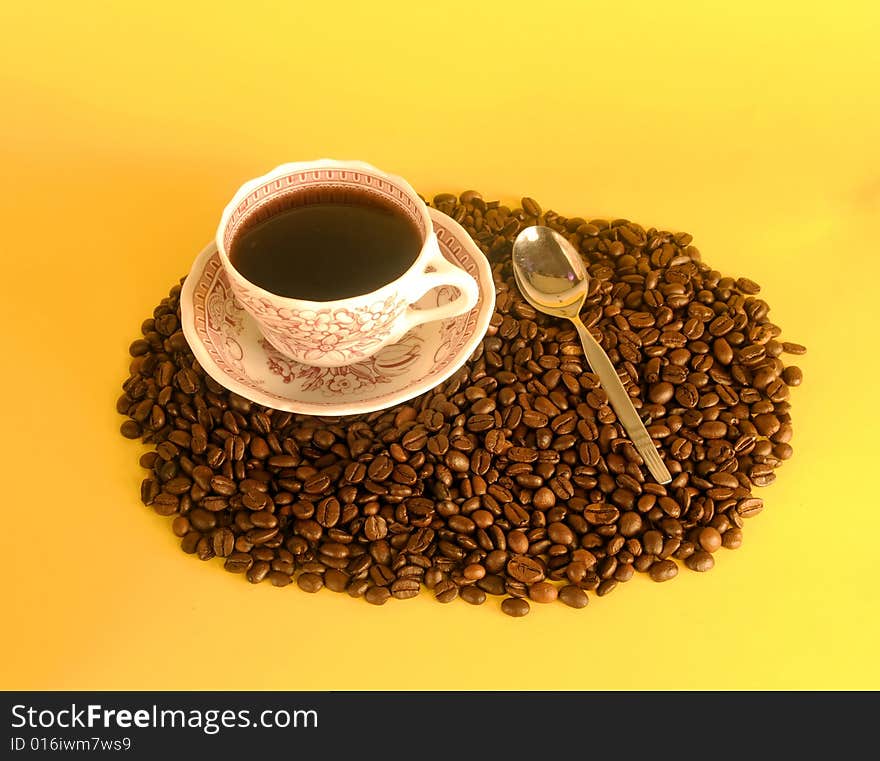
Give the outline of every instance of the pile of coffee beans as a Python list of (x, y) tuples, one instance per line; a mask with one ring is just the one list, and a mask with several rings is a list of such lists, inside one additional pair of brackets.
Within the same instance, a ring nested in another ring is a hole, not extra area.
[[(802, 345), (783, 342), (754, 281), (727, 277), (703, 264), (690, 235), (643, 228), (629, 221), (563, 217), (527, 197), (514, 209), (471, 192), (435, 195), (432, 205), (459, 221), (491, 260), (498, 298), (488, 333), (467, 364), (443, 385), (411, 401), (373, 414), (342, 419), (318, 418), (264, 408), (228, 391), (201, 370), (179, 327), (179, 284), (159, 304), (130, 348), (133, 360), (116, 409), (126, 417), (121, 434), (154, 445), (139, 461), (150, 472), (140, 488), (143, 503), (169, 518), (184, 551), (206, 561), (218, 556), (227, 571), (282, 587), (294, 582), (307, 593), (326, 588), (380, 605), (429, 590), (439, 602), (485, 603), (488, 595), (503, 596), (501, 611), (516, 618), (528, 614), (531, 603), (560, 602), (579, 609), (642, 572), (658, 583), (675, 578), (681, 565), (699, 573), (713, 568), (717, 551), (741, 546), (744, 521), (763, 510), (754, 489), (774, 482), (778, 467), (792, 455), (789, 387), (801, 384), (801, 370), (784, 364), (780, 356), (804, 353)], [(612, 360), (674, 478), (666, 487), (652, 480), (586, 363), (572, 325), (538, 314), (519, 294), (509, 265), (512, 242), (520, 228), (542, 223), (564, 234), (583, 255), (590, 274), (590, 291), (581, 316)]]

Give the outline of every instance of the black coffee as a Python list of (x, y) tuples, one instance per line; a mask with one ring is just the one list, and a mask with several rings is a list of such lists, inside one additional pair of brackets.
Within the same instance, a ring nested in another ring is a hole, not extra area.
[(403, 214), (382, 206), (365, 203), (327, 203), (298, 207), (283, 211), (247, 229), (236, 237), (231, 246), (230, 259), (234, 267), (248, 280), (268, 291), (282, 296), (317, 301), (329, 301), (369, 293), (401, 276), (413, 263), (421, 249), (421, 236), (413, 223)]

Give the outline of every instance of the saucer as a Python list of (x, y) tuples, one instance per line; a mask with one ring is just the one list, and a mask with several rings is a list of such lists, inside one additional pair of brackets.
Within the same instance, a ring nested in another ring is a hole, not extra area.
[[(199, 253), (183, 286), (180, 299), (183, 331), (198, 362), (214, 380), (237, 394), (266, 407), (322, 416), (339, 416), (377, 411), (410, 399), (432, 389), (455, 373), (468, 359), (486, 333), (495, 303), (495, 290), (489, 262), (464, 229), (444, 213), (429, 209), (443, 257), (468, 272), (477, 281), (481, 295), (474, 309), (460, 316), (416, 326), (396, 343), (385, 347), (367, 360), (342, 367), (322, 368), (301, 364), (280, 353), (264, 339), (256, 323), (235, 298), (213, 241)], [(454, 287), (445, 286), (430, 292), (414, 305), (417, 309), (438, 306), (452, 300), (459, 293)]]

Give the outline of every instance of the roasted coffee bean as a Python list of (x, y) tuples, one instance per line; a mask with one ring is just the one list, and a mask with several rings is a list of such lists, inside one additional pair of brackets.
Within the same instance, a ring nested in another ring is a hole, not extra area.
[(278, 520), (275, 515), (267, 510), (262, 510), (250, 513), (249, 518), (251, 522), (256, 528), (267, 529), (272, 529), (276, 528), (278, 524)]
[(623, 537), (630, 537), (635, 536), (641, 531), (643, 523), (641, 516), (637, 512), (629, 511), (622, 514), (618, 522), (618, 529)]
[(361, 483), (365, 479), (367, 472), (366, 466), (360, 462), (354, 462), (346, 466), (344, 473), (344, 479), (347, 483), (354, 484)]
[(662, 382), (653, 385), (649, 392), (649, 399), (656, 404), (665, 404), (671, 400), (675, 391), (675, 387), (670, 383), (666, 382)]
[(429, 589), (433, 589), (442, 581), (446, 578), (444, 572), (434, 565), (425, 571), (424, 582), (425, 586)]
[(341, 570), (330, 568), (324, 575), (323, 583), (329, 590), (340, 593), (345, 591), (350, 581), (349, 574)]
[(527, 509), (523, 506), (513, 502), (509, 502), (504, 505), (503, 512), (505, 517), (511, 525), (519, 527), (527, 525), (530, 519), (530, 515)]
[(752, 295), (757, 294), (760, 290), (760, 286), (753, 281), (747, 278), (740, 278), (736, 280), (736, 287), (744, 293)]
[(161, 486), (158, 480), (154, 478), (148, 478), (143, 480), (141, 487), (141, 501), (146, 505), (151, 505), (159, 494), (161, 490)]
[(642, 536), (642, 543), (645, 553), (649, 555), (658, 555), (662, 551), (663, 541), (663, 536), (661, 532), (654, 530), (650, 530)]
[(583, 590), (576, 586), (572, 585), (565, 585), (558, 591), (558, 599), (566, 605), (570, 607), (579, 609), (586, 607), (589, 601), (587, 594)]
[(446, 455), (444, 461), (447, 467), (454, 472), (459, 473), (464, 473), (469, 470), (470, 462), (467, 456), (462, 452), (458, 450), (450, 450)]
[(469, 580), (474, 581), (481, 579), (486, 575), (486, 571), (485, 567), (477, 563), (472, 563), (464, 568), (463, 573), (464, 577)]
[(774, 482), (776, 478), (776, 474), (771, 464), (759, 464), (752, 467), (749, 471), (748, 475), (753, 484), (757, 486), (767, 486)]
[(722, 535), (722, 544), (725, 548), (732, 549), (737, 549), (742, 545), (743, 535), (741, 528), (731, 528)]
[[(504, 450), (507, 442), (503, 432), (497, 429), (493, 429), (486, 432), (484, 440), (484, 444), (487, 451), (494, 454), (498, 454)], [(437, 454), (443, 454), (441, 452)]]
[(692, 408), (696, 407), (699, 401), (699, 393), (696, 387), (692, 383), (686, 382), (677, 387), (675, 394), (675, 398), (678, 403), (684, 407), (688, 408)]
[(514, 446), (509, 448), (506, 452), (506, 455), (511, 461), (515, 462), (530, 463), (535, 461), (538, 456), (538, 452), (532, 448)]
[(315, 495), (324, 493), (330, 486), (331, 482), (329, 476), (319, 474), (308, 479), (303, 485), (303, 490), (308, 494)]
[(527, 410), (522, 413), (521, 419), (522, 424), (529, 428), (538, 429), (547, 426), (548, 422), (548, 416), (535, 410)]
[(339, 500), (335, 497), (330, 496), (320, 501), (317, 506), (315, 512), (315, 520), (322, 526), (326, 528), (331, 528), (339, 522), (341, 514), (341, 506)]
[(373, 583), (379, 586), (389, 586), (395, 579), (395, 573), (385, 564), (378, 563), (370, 567), (369, 575)]
[(214, 554), (219, 557), (227, 557), (231, 555), (234, 548), (235, 536), (231, 530), (227, 528), (216, 529), (212, 536), (212, 545)]
[(351, 581), (348, 586), (346, 591), (350, 596), (355, 598), (364, 596), (366, 592), (370, 587), (369, 582), (363, 578), (356, 578)]
[[(492, 549), (482, 562), (488, 573), (500, 573), (504, 568), (509, 558), (509, 554), (506, 550), (496, 549)], [(503, 531), (495, 527), (491, 537), (493, 545), (507, 546)], [(489, 536), (489, 531), (486, 535)]]
[(505, 583), (503, 578), (500, 575), (490, 574), (477, 581), (476, 586), (490, 594), (495, 595), (503, 595), (505, 591)]
[(450, 529), (458, 533), (465, 534), (473, 533), (476, 528), (476, 524), (469, 518), (462, 515), (457, 514), (449, 517), (447, 521), (447, 524)]
[(490, 414), (476, 414), (467, 419), (466, 426), (468, 430), (475, 433), (484, 432), (494, 427), (496, 422), (494, 416)]
[(392, 583), (390, 588), (392, 596), (398, 599), (408, 599), (417, 596), (420, 590), (420, 584), (418, 580), (414, 578), (399, 578)]
[(226, 496), (230, 496), (236, 493), (237, 489), (237, 485), (234, 480), (222, 475), (213, 475), (210, 480), (210, 489), (216, 494)]
[(530, 609), (529, 603), (525, 599), (513, 597), (502, 600), (501, 608), (502, 612), (511, 617), (521, 617), (525, 616), (529, 613)]
[(299, 463), (299, 458), (286, 454), (284, 455), (277, 455), (273, 456), (268, 459), (268, 466), (275, 468), (289, 468), (296, 467)]
[(667, 581), (675, 577), (678, 572), (678, 567), (674, 561), (667, 559), (656, 561), (649, 569), (649, 575), (652, 580), (656, 582), (662, 582)]
[(134, 420), (128, 420), (123, 422), (120, 429), (123, 436), (130, 439), (135, 439), (140, 437), (142, 432), (139, 424)]
[(255, 528), (247, 531), (246, 536), (247, 540), (254, 545), (259, 545), (264, 544), (270, 541), (278, 534), (278, 528), (268, 529), (259, 529)]
[(379, 482), (384, 480), (391, 475), (393, 468), (393, 462), (387, 455), (380, 455), (369, 464), (367, 471), (367, 475), (371, 480)]
[(706, 439), (722, 439), (727, 433), (727, 425), (721, 421), (709, 421), (699, 425), (698, 433)]
[(459, 589), (457, 585), (450, 580), (442, 580), (436, 584), (433, 590), (435, 598), (438, 602), (444, 603), (448, 603), (454, 600), (459, 595)]
[(379, 515), (368, 516), (364, 523), (364, 534), (369, 541), (375, 541), (384, 538), (387, 534), (387, 524), (384, 518)]
[(698, 538), (699, 543), (703, 550), (709, 553), (713, 553), (719, 549), (722, 543), (722, 536), (716, 528), (709, 526), (700, 530)]
[[(272, 585), (278, 587), (284, 587), (290, 584), (292, 580), (291, 576), (289, 574), (279, 571), (270, 571), (267, 577)], [(309, 591), (301, 586), (301, 587), (305, 591)]]
[(532, 505), (539, 510), (546, 510), (552, 507), (556, 504), (556, 496), (552, 490), (546, 487), (540, 487), (535, 493), (532, 498)]
[(130, 344), (129, 352), (132, 357), (138, 357), (146, 354), (151, 351), (151, 346), (149, 342), (143, 339), (137, 339)]
[(588, 522), (592, 524), (605, 525), (613, 523), (618, 520), (619, 514), (618, 509), (610, 505), (602, 503), (596, 503), (584, 507), (584, 516)]
[(216, 526), (217, 520), (216, 515), (213, 513), (201, 508), (194, 508), (189, 512), (187, 517), (194, 528), (198, 531), (204, 532), (212, 530)]
[(742, 499), (737, 503), (736, 510), (739, 515), (744, 518), (751, 517), (760, 512), (763, 508), (763, 499), (756, 497), (748, 497), (743, 499)]
[(331, 558), (339, 559), (348, 557), (350, 553), (349, 545), (336, 542), (325, 542), (319, 546), (319, 552), (326, 557)]
[(196, 552), (197, 546), (203, 536), (197, 531), (190, 531), (184, 535), (181, 540), (181, 549), (187, 554), (192, 554)]
[(371, 586), (366, 591), (364, 595), (365, 600), (370, 604), (380, 606), (385, 604), (391, 598), (391, 593), (385, 586)]
[(722, 365), (729, 365), (733, 359), (733, 350), (728, 341), (724, 338), (716, 338), (712, 345), (713, 355)]
[(519, 530), (513, 530), (507, 536), (507, 544), (512, 552), (523, 555), (527, 552), (529, 543), (528, 538), (524, 532)]
[(197, 544), (196, 549), (196, 553), (199, 559), (203, 561), (211, 560), (215, 555), (211, 541), (206, 537), (202, 537)]
[(544, 577), (544, 569), (542, 565), (538, 560), (525, 555), (515, 555), (507, 564), (506, 569), (509, 576), (515, 580), (527, 584), (533, 584), (542, 581)]
[(475, 585), (463, 586), (459, 591), (459, 596), (466, 602), (473, 605), (482, 605), (486, 600), (486, 592), (482, 589)]
[(244, 573), (248, 571), (253, 563), (253, 558), (248, 554), (241, 552), (234, 552), (227, 557), (224, 566), (227, 571), (235, 573)]
[(411, 452), (421, 451), (427, 445), (428, 439), (427, 432), (423, 429), (414, 429), (404, 434), (401, 443), (404, 449)]
[(734, 327), (734, 322), (729, 316), (725, 314), (714, 319), (709, 325), (708, 329), (710, 334), (718, 337), (723, 336), (730, 332)]
[(765, 413), (754, 416), (753, 423), (758, 432), (761, 436), (770, 437), (777, 433), (780, 428), (781, 424), (780, 420), (774, 415), (770, 413)]
[(575, 544), (575, 532), (568, 526), (561, 522), (554, 522), (549, 524), (547, 530), (547, 534), (552, 542), (556, 544), (567, 546)]
[(416, 484), (418, 480), (418, 476), (416, 470), (408, 464), (403, 463), (396, 466), (392, 474), (392, 480), (401, 485), (412, 486)]
[(691, 570), (699, 572), (704, 572), (710, 570), (714, 567), (714, 559), (710, 552), (702, 550), (698, 550), (684, 560), (685, 566)]
[(419, 528), (410, 535), (405, 546), (406, 552), (415, 553), (421, 553), (428, 549), (435, 538), (435, 534), (433, 530), (429, 528)]
[(540, 603), (547, 603), (552, 602), (557, 599), (558, 593), (557, 588), (552, 584), (545, 581), (529, 585), (529, 596), (531, 600)]
[(529, 197), (523, 197), (521, 200), (523, 211), (529, 216), (537, 218), (541, 216), (542, 210), (538, 202)]
[(566, 575), (569, 580), (574, 583), (580, 582), (587, 574), (587, 566), (581, 562), (571, 562), (566, 569)]
[(176, 537), (184, 537), (191, 529), (191, 525), (189, 519), (184, 516), (177, 516), (172, 523), (172, 530)]
[(267, 577), (271, 570), (270, 563), (266, 561), (255, 561), (251, 567), (246, 571), (246, 577), (249, 582), (255, 584), (262, 582)]

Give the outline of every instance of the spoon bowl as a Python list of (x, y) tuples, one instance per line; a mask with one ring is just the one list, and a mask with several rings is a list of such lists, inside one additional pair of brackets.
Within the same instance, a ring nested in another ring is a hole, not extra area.
[(588, 274), (581, 257), (568, 240), (551, 228), (540, 226), (531, 226), (523, 230), (516, 239), (513, 249), (513, 270), (518, 287), (528, 302), (539, 311), (556, 316), (571, 319), (579, 314), (588, 291)]

